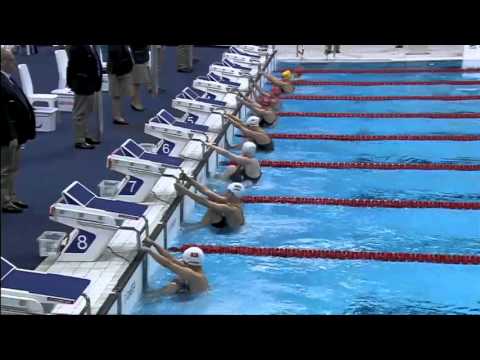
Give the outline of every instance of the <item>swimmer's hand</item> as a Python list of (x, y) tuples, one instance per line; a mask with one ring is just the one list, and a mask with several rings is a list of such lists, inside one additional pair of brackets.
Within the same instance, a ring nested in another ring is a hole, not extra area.
[(154, 245), (154, 241), (153, 241), (149, 239), (145, 239), (144, 241), (143, 239), (143, 244), (146, 245)]
[(152, 250), (149, 248), (145, 246), (142, 246), (140, 249), (140, 251), (147, 252), (145, 253), (150, 253)]
[(177, 194), (181, 195), (185, 194), (186, 189), (180, 184), (179, 183), (175, 183), (174, 185), (175, 191), (176, 189)]
[(182, 181), (189, 181), (190, 179), (188, 175), (184, 172), (182, 171), (179, 176), (179, 179)]

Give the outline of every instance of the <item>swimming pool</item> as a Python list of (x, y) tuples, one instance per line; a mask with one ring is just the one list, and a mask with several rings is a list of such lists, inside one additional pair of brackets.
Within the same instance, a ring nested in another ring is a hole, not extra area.
[[(480, 266), (421, 263), (267, 257), (219, 254), (206, 254), (205, 269), (212, 287), (209, 292), (193, 299), (181, 298), (143, 299), (134, 310), (134, 314), (480, 314)], [(480, 255), (480, 214), (479, 210), (445, 209), (381, 208), (287, 204), (245, 204), (247, 223), (238, 233), (225, 234), (206, 229), (193, 232), (182, 232), (169, 246), (187, 244), (312, 249), (440, 254)], [(319, 197), (345, 199), (374, 199), (423, 200), (480, 203), (480, 171), (426, 170), (385, 170), (264, 167), (262, 181), (248, 190), (248, 195)], [(275, 139), (275, 152), (257, 155), (262, 160), (365, 163), (456, 164), (480, 165), (480, 141), (352, 141)], [(276, 127), (268, 132), (282, 134), (418, 135), (444, 134), (449, 135), (480, 135), (480, 119), (405, 119), (281, 117)], [(454, 101), (374, 101), (284, 100), (281, 111), (363, 113), (413, 112), (480, 113), (480, 100)], [(443, 86), (304, 86), (298, 87), (294, 94), (349, 95), (455, 95), (466, 91), (470, 95), (480, 95), (480, 85)], [(416, 62), (412, 63), (353, 63), (305, 64), (303, 68), (360, 69), (374, 69), (394, 67), (459, 67), (458, 62)], [(355, 74), (308, 74), (320, 78), (338, 81), (406, 81), (412, 79), (412, 74), (362, 74), (362, 80)], [(162, 287), (173, 275), (162, 270), (155, 274), (149, 284), (152, 289)], [(187, 222), (199, 221), (205, 210), (197, 206)], [(421, 81), (439, 80), (439, 73), (421, 73)], [(225, 184), (211, 179), (210, 186), (222, 192)], [(461, 73), (448, 74), (448, 79), (461, 79)], [(279, 69), (296, 64), (278, 64)]]

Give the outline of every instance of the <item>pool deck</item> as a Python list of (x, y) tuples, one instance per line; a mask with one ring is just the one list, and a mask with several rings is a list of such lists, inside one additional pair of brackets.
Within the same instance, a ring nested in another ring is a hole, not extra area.
[(341, 53), (327, 59), (324, 53), (325, 49), (325, 45), (304, 45), (304, 53), (302, 57), (296, 55), (296, 51), (297, 45), (276, 45), (277, 52), (277, 60), (290, 61), (313, 62), (325, 61), (334, 62), (353, 62), (357, 61), (366, 62), (370, 61), (374, 62), (379, 61), (411, 61), (434, 60), (461, 60), (465, 58), (480, 59), (480, 51), (478, 44), (476, 49), (469, 51), (468, 46), (460, 45), (404, 45), (404, 48), (395, 48), (395, 45), (341, 45)]

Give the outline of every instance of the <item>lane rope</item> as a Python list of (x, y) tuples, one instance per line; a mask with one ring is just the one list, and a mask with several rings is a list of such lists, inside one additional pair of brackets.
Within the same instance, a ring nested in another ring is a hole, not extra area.
[(357, 169), (380, 170), (440, 170), (463, 171), (480, 171), (480, 165), (457, 164), (437, 163), (373, 163), (351, 162), (314, 162), (271, 160), (261, 160), (259, 164), (263, 167), (286, 168), (312, 168), (335, 169)]
[(291, 82), (293, 85), (306, 86), (374, 86), (401, 86), (410, 85), (414, 86), (421, 85), (431, 86), (436, 85), (480, 85), (480, 80), (447, 80), (425, 81), (328, 81), (306, 80), (295, 80)]
[(244, 203), (267, 204), (284, 204), (307, 205), (328, 205), (358, 207), (385, 208), (434, 208), (470, 210), (480, 210), (480, 202), (462, 202), (440, 201), (406, 200), (376, 199), (349, 199), (327, 198), (304, 197), (282, 196), (244, 196), (242, 199)]
[(287, 69), (279, 70), (280, 73), (288, 70), (293, 71), (297, 73), (305, 74), (309, 73), (314, 74), (318, 73), (333, 74), (337, 73), (342, 74), (370, 74), (399, 73), (476, 73), (480, 72), (480, 68), (461, 68), (455, 67), (457, 68), (393, 68), (371, 69), (308, 69), (304, 68), (298, 69)]
[(480, 256), (474, 255), (456, 255), (438, 254), (416, 253), (384, 252), (358, 251), (327, 250), (317, 249), (274, 248), (260, 247), (232, 246), (201, 245), (197, 244), (186, 244), (179, 247), (171, 247), (168, 251), (177, 252), (183, 252), (188, 248), (193, 246), (201, 248), (205, 253), (212, 254), (230, 254), (252, 256), (263, 256), (293, 258), (310, 258), (323, 259), (346, 260), (368, 260), (390, 262), (416, 262), (446, 264), (480, 265)]
[[(292, 134), (269, 133), (269, 136), (273, 139), (311, 140), (323, 140), (346, 141), (480, 141), (480, 135), (352, 135), (308, 134)], [(236, 136), (242, 137), (240, 134)]]
[(335, 118), (419, 118), (442, 119), (475, 119), (480, 118), (480, 113), (340, 113), (318, 112), (278, 112), (277, 115), (285, 117), (312, 117)]
[(450, 96), (382, 96), (335, 96), (313, 95), (283, 95), (279, 98), (287, 100), (330, 100), (337, 101), (341, 100), (346, 101), (381, 101), (404, 100), (417, 100), (450, 101), (457, 101), (480, 100), (480, 95)]

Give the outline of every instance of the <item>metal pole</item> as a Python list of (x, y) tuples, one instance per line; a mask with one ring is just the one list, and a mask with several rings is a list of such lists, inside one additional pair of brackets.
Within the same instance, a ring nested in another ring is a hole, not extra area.
[[(101, 89), (100, 91), (96, 93), (96, 108), (97, 106), (96, 113), (96, 128), (95, 130), (98, 142), (99, 141), (101, 141), (103, 137), (104, 127), (103, 106), (103, 94)], [(95, 45), (96, 47), (97, 53), (100, 54), (102, 50), (101, 49), (99, 45)]]

